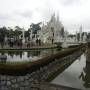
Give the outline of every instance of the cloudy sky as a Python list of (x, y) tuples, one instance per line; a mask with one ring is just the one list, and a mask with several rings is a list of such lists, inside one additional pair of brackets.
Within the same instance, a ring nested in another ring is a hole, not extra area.
[(29, 27), (29, 26), (32, 22), (34, 23), (41, 22), (39, 21), (44, 22), (48, 22), (46, 21), (50, 20), (51, 15), (55, 12), (57, 14), (59, 14), (61, 22), (62, 22), (65, 27), (65, 29), (69, 31), (70, 32), (75, 32), (76, 30), (78, 31), (81, 24), (83, 26), (83, 30), (89, 31), (90, 27), (90, 0), (0, 0), (0, 26), (14, 27), (14, 26), (18, 25), (22, 27), (24, 26), (25, 28)]

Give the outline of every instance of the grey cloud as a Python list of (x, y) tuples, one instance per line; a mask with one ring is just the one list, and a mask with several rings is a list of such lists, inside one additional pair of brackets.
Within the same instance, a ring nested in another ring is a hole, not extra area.
[(49, 3), (48, 2), (47, 7), (39, 8), (36, 9), (36, 12), (40, 13), (44, 21), (48, 21), (46, 20), (50, 19), (51, 15), (55, 12), (53, 9), (52, 5)]
[(1, 14), (0, 12), (0, 26), (5, 26), (10, 22), (14, 20), (11, 14)]
[(51, 10), (43, 10), (45, 11), (41, 12), (42, 18), (46, 20), (50, 19), (51, 15), (55, 12)]
[(21, 16), (25, 18), (31, 18), (33, 16), (33, 12), (29, 10), (21, 12), (16, 12), (16, 14)]
[(7, 14), (1, 14), (0, 12), (0, 20), (10, 20), (11, 18), (11, 16)]
[(60, 0), (60, 3), (65, 6), (74, 5), (80, 5), (81, 3), (81, 1), (79, 0)]

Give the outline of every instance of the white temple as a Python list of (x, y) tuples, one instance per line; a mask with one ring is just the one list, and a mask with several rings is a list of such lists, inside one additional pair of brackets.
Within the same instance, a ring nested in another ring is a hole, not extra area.
[[(60, 21), (59, 18), (58, 14), (56, 18), (55, 14), (54, 13), (51, 17), (50, 21), (45, 24), (44, 23), (41, 29), (42, 30), (38, 30), (37, 34), (33, 35), (36, 37), (33, 38), (32, 30), (31, 29), (30, 36), (30, 41), (36, 43), (36, 41), (37, 39), (41, 41), (42, 43), (47, 44), (47, 43), (50, 44), (56, 43), (57, 44), (62, 44), (63, 47), (67, 47), (71, 45), (77, 45), (82, 43), (86, 43), (87, 39), (87, 34), (82, 32), (82, 27), (81, 25), (78, 32), (76, 32), (76, 34), (72, 37), (69, 36), (69, 32), (65, 31), (64, 32), (64, 27)], [(25, 42), (24, 31), (25, 31), (23, 27), (22, 32), (22, 36), (23, 34), (22, 41), (24, 44)], [(78, 38), (78, 33), (79, 35), (79, 41)]]
[(59, 20), (59, 16), (55, 17), (55, 14), (53, 14), (49, 22), (47, 22), (46, 26), (44, 23), (42, 27), (42, 28), (40, 32), (41, 32), (40, 35), (41, 42), (42, 41), (45, 43), (52, 43), (53, 41), (53, 43), (60, 39), (62, 37), (63, 37), (64, 28), (62, 24)]
[[(64, 31), (64, 28), (62, 24), (59, 19), (59, 17), (57, 14), (57, 18), (54, 13), (51, 17), (50, 21), (46, 23), (48, 24), (44, 25), (46, 24), (43, 24), (41, 31), (40, 31), (37, 33), (39, 37), (38, 38), (44, 43), (62, 43), (62, 45), (66, 47), (70, 45), (74, 45), (77, 44), (75, 45), (82, 43), (86, 43), (87, 35), (84, 33), (83, 37), (82, 34), (82, 26), (80, 26), (79, 31), (79, 32), (76, 32), (76, 36), (74, 37), (68, 37), (69, 35), (70, 34), (66, 31)], [(77, 34), (79, 33), (80, 37), (78, 42), (77, 38)]]

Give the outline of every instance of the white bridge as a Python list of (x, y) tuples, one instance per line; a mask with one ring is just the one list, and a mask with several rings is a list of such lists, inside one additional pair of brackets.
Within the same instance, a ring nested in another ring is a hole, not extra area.
[(66, 48), (70, 46), (79, 45), (82, 43), (87, 43), (87, 42), (82, 40), (78, 41), (74, 38), (70, 38), (66, 37), (68, 38), (64, 38), (60, 37), (62, 38), (56, 38), (54, 42), (55, 43), (59, 45), (61, 45), (61, 47)]
[[(54, 39), (54, 43), (61, 46), (61, 47), (66, 48), (70, 46), (79, 45), (82, 43), (86, 43), (86, 40), (81, 40), (80, 38), (79, 42), (76, 38), (77, 37), (70, 38), (72, 37), (63, 37), (57, 36), (52, 39)], [(50, 35), (51, 34), (47, 33), (43, 35), (44, 39), (43, 41), (44, 43), (47, 42), (51, 42), (47, 39), (50, 37)], [(51, 37), (52, 37), (53, 36), (51, 36)]]

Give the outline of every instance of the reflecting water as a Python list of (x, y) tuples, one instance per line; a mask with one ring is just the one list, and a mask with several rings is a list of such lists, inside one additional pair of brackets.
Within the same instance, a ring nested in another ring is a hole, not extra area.
[[(56, 53), (56, 52), (60, 50), (56, 49), (47, 49), (45, 50), (38, 50), (24, 51), (0, 51), (0, 62), (4, 62), (8, 61), (12, 62), (19, 61), (25, 61), (23, 60), (28, 61), (34, 61), (43, 57), (50, 54)], [(5, 57), (6, 57), (6, 58), (5, 59)]]
[(77, 59), (74, 63), (65, 70), (55, 78), (52, 82), (53, 83), (61, 85), (66, 86), (72, 87), (85, 90), (90, 90), (90, 63), (86, 63), (86, 57), (84, 53), (82, 56), (81, 54), (81, 57)]

